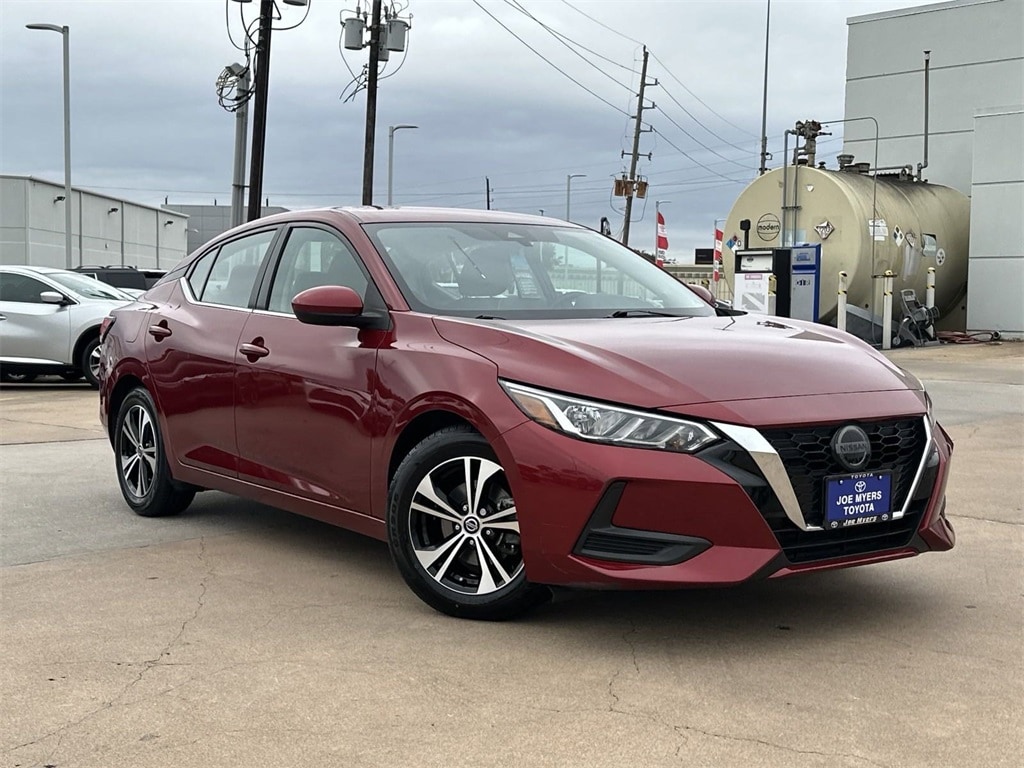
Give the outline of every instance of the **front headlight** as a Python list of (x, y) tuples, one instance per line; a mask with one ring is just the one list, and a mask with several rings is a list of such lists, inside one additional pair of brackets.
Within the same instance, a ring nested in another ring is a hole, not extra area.
[(691, 453), (719, 439), (718, 435), (708, 427), (697, 422), (652, 414), (580, 399), (517, 384), (501, 381), (502, 387), (525, 414), (545, 426), (573, 437), (591, 441), (636, 447)]

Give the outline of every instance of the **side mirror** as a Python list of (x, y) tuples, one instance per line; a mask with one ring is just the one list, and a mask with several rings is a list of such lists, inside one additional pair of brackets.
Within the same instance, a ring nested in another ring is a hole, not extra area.
[(362, 327), (368, 325), (369, 316), (363, 314), (364, 307), (361, 297), (352, 289), (346, 286), (329, 285), (310, 288), (297, 294), (292, 300), (292, 309), (300, 322), (313, 325), (336, 326), (353, 326)]
[(347, 325), (363, 313), (363, 301), (353, 289), (343, 286), (328, 285), (310, 288), (299, 293), (292, 300), (292, 308), (296, 316), (301, 322), (314, 325)]
[(40, 299), (43, 303), (61, 305), (65, 305), (67, 302), (66, 297), (62, 294), (56, 291), (44, 291), (39, 294)]
[(705, 287), (701, 285), (687, 283), (687, 287), (696, 294), (709, 305), (713, 307), (716, 306), (716, 301), (712, 293)]

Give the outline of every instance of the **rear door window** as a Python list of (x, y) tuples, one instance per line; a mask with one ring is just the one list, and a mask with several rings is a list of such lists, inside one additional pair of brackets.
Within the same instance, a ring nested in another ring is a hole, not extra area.
[[(260, 265), (277, 231), (271, 230), (240, 238), (224, 245), (214, 254), (201, 257), (189, 280), (195, 294), (199, 281), (203, 282), (200, 292), (196, 294), (201, 301), (218, 305), (247, 308), (253, 293)], [(208, 268), (203, 262), (209, 260)]]

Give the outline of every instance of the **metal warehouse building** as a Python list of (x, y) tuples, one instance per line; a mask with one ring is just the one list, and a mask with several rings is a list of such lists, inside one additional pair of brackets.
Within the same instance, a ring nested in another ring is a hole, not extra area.
[(28, 176), (0, 175), (0, 263), (63, 267), (87, 265), (128, 265), (144, 268), (170, 268), (187, 254), (188, 216), (176, 211), (151, 206), (72, 187), (72, 264), (66, 264), (65, 212), (64, 185)]
[[(971, 198), (967, 309), (967, 330), (997, 330), (1005, 335), (1024, 336), (1024, 0), (956, 0), (936, 4), (849, 18), (845, 118), (875, 117), (879, 124), (878, 165), (882, 168), (922, 162), (924, 145), (924, 51), (930, 51), (929, 150), (925, 179), (957, 189)], [(844, 151), (860, 161), (874, 161), (875, 130), (869, 121), (855, 121), (845, 124)]]

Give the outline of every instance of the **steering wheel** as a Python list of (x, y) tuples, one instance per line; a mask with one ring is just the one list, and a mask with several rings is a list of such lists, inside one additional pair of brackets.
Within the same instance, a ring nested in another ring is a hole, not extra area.
[(575, 308), (580, 298), (590, 295), (583, 291), (571, 291), (566, 293), (560, 294), (558, 298), (554, 301), (553, 307), (562, 309), (567, 308)]

